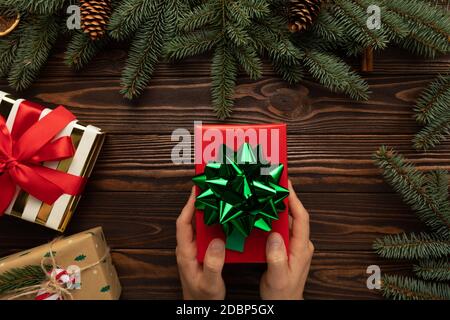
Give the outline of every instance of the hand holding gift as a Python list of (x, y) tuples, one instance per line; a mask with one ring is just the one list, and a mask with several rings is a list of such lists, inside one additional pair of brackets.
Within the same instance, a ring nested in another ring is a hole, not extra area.
[[(294, 191), (292, 185), (289, 180), (289, 210), (292, 217), (291, 235), (289, 252), (287, 254), (283, 238), (278, 233), (272, 232), (267, 240), (266, 246), (267, 270), (262, 277), (260, 285), (261, 299), (302, 299), (305, 284), (308, 275), (314, 249), (309, 237), (309, 215)], [(226, 293), (225, 284), (221, 274), (225, 261), (225, 243), (220, 239), (215, 239), (210, 242), (202, 265), (196, 259), (197, 249), (192, 222), (194, 215), (195, 196), (193, 192), (186, 205), (182, 211), (177, 221), (177, 248), (176, 253), (184, 299), (224, 299)]]

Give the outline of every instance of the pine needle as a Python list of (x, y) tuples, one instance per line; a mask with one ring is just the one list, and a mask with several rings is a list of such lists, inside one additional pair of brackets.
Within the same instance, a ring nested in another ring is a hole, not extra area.
[(450, 287), (446, 284), (427, 282), (409, 277), (394, 275), (384, 275), (382, 279), (381, 289), (384, 297), (396, 300), (446, 300), (450, 299)]
[(383, 258), (396, 259), (415, 259), (438, 258), (444, 257), (450, 254), (450, 241), (441, 239), (437, 236), (424, 233), (416, 234), (412, 233), (408, 235), (404, 234), (388, 235), (375, 241), (373, 247), (376, 252)]
[(450, 262), (447, 257), (439, 260), (421, 260), (418, 264), (414, 265), (414, 270), (415, 274), (425, 280), (444, 281), (450, 281)]

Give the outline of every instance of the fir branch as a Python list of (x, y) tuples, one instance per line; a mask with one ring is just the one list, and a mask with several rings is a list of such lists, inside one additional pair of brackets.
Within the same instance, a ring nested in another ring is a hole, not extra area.
[(304, 71), (302, 67), (299, 63), (287, 61), (278, 60), (274, 60), (273, 62), (274, 68), (275, 71), (283, 77), (281, 78), (291, 84), (294, 84), (299, 82), (303, 79), (304, 75)]
[(442, 283), (432, 283), (408, 277), (396, 275), (386, 275), (382, 277), (381, 284), (381, 290), (384, 297), (387, 298), (397, 300), (446, 300), (450, 299), (450, 286)]
[(414, 110), (416, 113), (416, 121), (422, 124), (428, 124), (440, 120), (442, 116), (450, 114), (450, 74), (442, 75), (436, 79), (426, 88), (417, 102)]
[(109, 43), (110, 39), (107, 35), (98, 40), (91, 40), (88, 35), (82, 32), (76, 32), (68, 45), (67, 50), (65, 56), (65, 60), (66, 64), (76, 70), (79, 70), (89, 63), (100, 50), (101, 50)]
[(394, 1), (384, 1), (389, 10), (403, 17), (417, 25), (425, 27), (429, 29), (445, 38), (447, 38), (450, 34), (450, 14), (443, 10), (430, 5), (423, 1), (411, 0), (398, 0)]
[(41, 284), (46, 278), (46, 276), (41, 267), (36, 265), (29, 265), (24, 267), (19, 268), (15, 268), (0, 274), (0, 294), (5, 294), (10, 292), (14, 290), (20, 289), (28, 286)]
[(429, 187), (426, 185), (427, 179), (425, 175), (417, 170), (412, 164), (406, 162), (402, 156), (398, 155), (392, 150), (383, 146), (374, 154), (374, 160), (376, 164), (382, 171), (383, 175), (386, 180), (402, 197), (405, 202), (417, 213), (418, 217), (430, 227), (439, 235), (446, 239), (450, 239), (450, 206), (448, 200), (437, 202), (435, 196), (429, 193)]
[(69, 0), (9, 0), (2, 0), (1, 3), (2, 6), (13, 8), (17, 8), (21, 11), (33, 13), (41, 15), (50, 15), (56, 13), (67, 5), (75, 1)]
[(255, 50), (253, 47), (248, 46), (244, 47), (237, 48), (233, 51), (236, 59), (245, 71), (250, 77), (250, 78), (254, 80), (259, 79), (262, 75), (262, 63)]
[(438, 258), (446, 256), (450, 254), (450, 241), (441, 239), (435, 235), (431, 235), (426, 233), (421, 233), (417, 235), (413, 233), (409, 234), (410, 235), (404, 234), (388, 235), (375, 241), (373, 245), (374, 250), (383, 258), (398, 259), (415, 259)]
[(450, 45), (448, 39), (450, 35), (450, 15), (443, 10), (433, 7), (422, 1), (404, 0), (386, 1), (386, 5), (390, 11), (394, 12), (400, 16), (404, 17), (406, 23), (408, 23), (410, 32), (407, 38), (395, 42), (413, 53), (429, 57), (434, 57), (438, 54), (444, 54), (450, 51)]
[(206, 52), (212, 49), (217, 42), (219, 38), (219, 36), (216, 31), (199, 31), (194, 33), (178, 35), (174, 37), (167, 43), (165, 48), (166, 56), (170, 59), (181, 59)]
[(342, 27), (330, 13), (329, 11), (325, 10), (321, 10), (321, 11), (315, 23), (311, 27), (309, 33), (316, 35), (313, 37), (317, 42), (317, 38), (320, 38), (327, 42), (332, 43), (336, 46), (338, 41), (339, 43), (344, 36), (344, 30)]
[(233, 105), (233, 97), (237, 74), (236, 60), (230, 50), (225, 44), (220, 44), (215, 50), (211, 67), (212, 85), (211, 91), (212, 91), (213, 106), (217, 116), (221, 119), (228, 117), (231, 113), (231, 108)]
[(448, 197), (448, 188), (449, 184), (448, 177), (448, 172), (444, 170), (435, 170), (437, 171), (432, 171), (426, 174), (426, 178), (427, 182), (426, 183), (428, 187), (429, 193), (433, 195), (438, 204), (447, 201)]
[(218, 12), (214, 10), (212, 6), (212, 2), (208, 1), (199, 6), (196, 7), (189, 11), (182, 13), (182, 14), (178, 22), (178, 27), (181, 31), (188, 32), (194, 31), (207, 26), (217, 19)]
[[(111, 16), (108, 28), (111, 37), (117, 40), (123, 40), (135, 33), (145, 22), (151, 23), (154, 18), (161, 15), (161, 2), (158, 0), (123, 0), (118, 5)], [(141, 34), (142, 30), (139, 31)]]
[(16, 57), (17, 51), (20, 41), (20, 34), (17, 29), (15, 31), (6, 37), (7, 38), (0, 39), (0, 77), (6, 77)]
[(420, 260), (418, 264), (414, 265), (413, 269), (417, 276), (421, 277), (425, 280), (446, 281), (450, 281), (450, 262), (447, 258), (437, 260)]
[(333, 91), (346, 93), (355, 99), (367, 100), (369, 89), (367, 83), (344, 62), (334, 55), (316, 50), (305, 50), (304, 65), (311, 75), (327, 88)]
[(173, 30), (175, 15), (172, 13), (174, 0), (169, 1), (157, 0), (158, 4), (153, 16), (141, 28), (140, 32), (136, 33), (129, 51), (129, 56), (122, 74), (122, 88), (121, 92), (126, 98), (131, 99), (141, 94), (150, 80), (156, 66), (161, 56), (164, 43), (168, 36)]
[(385, 36), (390, 40), (397, 39), (397, 40), (405, 38), (409, 33), (409, 25), (402, 16), (392, 11), (388, 10), (385, 5), (385, 1), (381, 0), (376, 1), (372, 0), (351, 0), (354, 2), (364, 11), (371, 5), (376, 5), (380, 8), (381, 12), (381, 18), (382, 28), (386, 30)]
[(366, 11), (361, 9), (358, 5), (349, 0), (334, 0), (331, 12), (335, 18), (337, 23), (342, 26), (347, 37), (364, 47), (372, 47), (375, 49), (384, 49), (386, 46), (388, 41), (384, 29), (375, 30), (371, 30), (368, 28), (366, 23), (367, 19)]
[(27, 25), (19, 45), (17, 49), (16, 56), (12, 65), (8, 78), (9, 85), (18, 91), (27, 88), (35, 80), (46, 61), (57, 38), (59, 29), (57, 17), (53, 16), (38, 16)]
[(425, 150), (425, 151), (434, 147), (447, 139), (450, 134), (450, 114), (448, 114), (430, 124), (426, 125), (423, 129), (416, 134), (413, 140), (414, 147), (418, 150)]

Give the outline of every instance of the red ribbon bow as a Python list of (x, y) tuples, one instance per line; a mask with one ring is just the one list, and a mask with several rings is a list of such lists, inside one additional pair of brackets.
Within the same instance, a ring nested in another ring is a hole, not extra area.
[(41, 201), (51, 205), (63, 194), (76, 195), (80, 194), (85, 184), (84, 178), (66, 173), (42, 166), (43, 161), (59, 161), (73, 156), (75, 151), (71, 138), (67, 136), (59, 138), (55, 140), (55, 136), (63, 130), (68, 124), (76, 119), (74, 115), (64, 107), (60, 106), (40, 120), (39, 119), (43, 107), (24, 100), (20, 105), (15, 120), (12, 132), (9, 132), (4, 119), (0, 115), (0, 216), (4, 213), (14, 198), (17, 186)]

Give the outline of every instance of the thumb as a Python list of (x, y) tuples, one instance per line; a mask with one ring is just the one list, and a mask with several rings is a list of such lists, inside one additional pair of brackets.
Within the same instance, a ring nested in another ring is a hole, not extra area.
[(216, 283), (222, 279), (222, 275), (221, 275), (225, 260), (225, 244), (223, 240), (219, 239), (215, 239), (211, 241), (205, 254), (203, 265), (203, 276), (207, 283)]
[(274, 232), (269, 235), (266, 246), (266, 255), (268, 267), (267, 272), (268, 281), (271, 282), (271, 280), (276, 281), (285, 278), (288, 273), (289, 269), (288, 264), (288, 259), (285, 246), (283, 239), (279, 233)]

